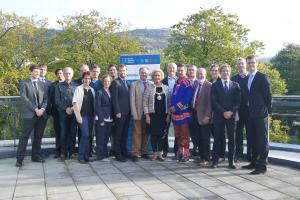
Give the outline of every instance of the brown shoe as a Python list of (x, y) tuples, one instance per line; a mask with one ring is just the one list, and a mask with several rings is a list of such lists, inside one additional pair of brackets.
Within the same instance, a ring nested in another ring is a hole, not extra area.
[(66, 160), (66, 156), (63, 154), (61, 154), (59, 158), (61, 161), (65, 161)]
[(77, 155), (73, 153), (74, 154), (71, 154), (69, 158), (72, 159), (77, 159)]

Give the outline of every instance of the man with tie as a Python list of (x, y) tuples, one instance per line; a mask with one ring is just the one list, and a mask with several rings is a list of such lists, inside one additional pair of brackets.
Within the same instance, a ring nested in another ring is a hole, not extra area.
[(212, 114), (211, 101), (211, 83), (206, 80), (206, 72), (205, 68), (199, 68), (197, 71), (197, 79), (194, 83), (193, 92), (193, 96), (191, 104), (192, 106), (192, 121), (191, 126), (192, 130), (191, 134), (195, 135), (194, 136), (194, 141), (199, 150), (200, 162), (201, 165), (206, 166), (210, 158), (210, 131)]
[[(168, 76), (167, 76), (162, 80), (162, 84), (166, 85), (169, 87), (170, 97), (172, 93), (177, 80), (178, 79), (176, 75), (177, 69), (177, 65), (174, 63), (169, 63), (167, 67)], [(169, 129), (171, 124), (171, 120), (167, 125), (166, 132), (166, 136), (165, 134), (162, 147), (163, 151), (163, 157), (166, 158), (169, 151), (169, 144), (168, 137)], [(178, 151), (177, 150), (176, 141), (175, 139), (174, 146), (174, 152)]]
[(59, 117), (58, 108), (55, 102), (55, 88), (57, 84), (62, 82), (65, 80), (63, 74), (63, 70), (60, 68), (59, 68), (55, 70), (56, 79), (50, 86), (48, 99), (50, 100), (47, 102), (51, 104), (47, 106), (50, 108), (50, 114), (52, 115), (53, 119), (53, 126), (55, 134), (55, 154), (54, 158), (58, 158), (59, 157), (61, 153), (60, 142), (60, 122)]
[(132, 136), (132, 151), (131, 149), (132, 161), (137, 162), (140, 156), (143, 158), (149, 159), (150, 158), (148, 154), (147, 148), (148, 142), (148, 136), (146, 132), (146, 125), (145, 116), (143, 112), (143, 96), (145, 91), (149, 85), (150, 83), (147, 79), (149, 73), (149, 69), (146, 67), (142, 67), (139, 69), (139, 73), (140, 79), (132, 83), (130, 87), (130, 104), (131, 112), (134, 122), (134, 126)]
[(213, 115), (214, 131), (215, 136), (213, 146), (213, 158), (211, 167), (215, 169), (218, 165), (220, 147), (219, 142), (220, 138), (224, 135), (225, 127), (226, 127), (228, 139), (228, 160), (230, 169), (234, 169), (236, 168), (233, 162), (235, 149), (235, 116), (240, 104), (241, 98), (241, 93), (240, 89), (239, 84), (230, 80), (231, 68), (228, 64), (225, 64), (220, 67), (221, 80), (213, 83), (211, 91), (212, 108), (214, 113)]
[(39, 67), (36, 65), (31, 65), (29, 69), (31, 75), (29, 79), (20, 82), (20, 95), (22, 100), (21, 111), (22, 122), (23, 122), (21, 137), (20, 136), (19, 143), (17, 153), (17, 159), (16, 166), (21, 168), (23, 160), (25, 156), (26, 148), (31, 131), (35, 130), (34, 131), (34, 139), (32, 145), (32, 151), (31, 160), (34, 162), (44, 162), (41, 152), (41, 142), (42, 138), (45, 128), (47, 119), (47, 115), (46, 111), (48, 99), (46, 85), (42, 82), (38, 80), (40, 71)]
[(257, 174), (264, 174), (267, 170), (267, 161), (269, 149), (268, 132), (268, 115), (271, 114), (271, 106), (272, 96), (270, 82), (269, 77), (265, 74), (258, 71), (258, 65), (256, 57), (254, 55), (250, 55), (246, 58), (249, 74), (247, 77), (247, 88), (248, 86), (247, 102), (249, 106), (249, 131), (251, 135), (252, 143), (252, 156), (250, 164), (242, 167), (248, 169), (255, 169), (250, 174), (256, 175)]
[(114, 80), (111, 85), (110, 92), (111, 90), (111, 96), (113, 108), (115, 126), (114, 127), (113, 135), (114, 141), (114, 148), (116, 160), (121, 162), (125, 162), (128, 160), (125, 158), (129, 157), (127, 149), (127, 140), (129, 127), (130, 115), (129, 89), (129, 86), (126, 80), (127, 73), (127, 69), (126, 65), (120, 64), (118, 67), (118, 73), (119, 77)]
[(248, 74), (246, 67), (246, 60), (243, 58), (239, 58), (237, 61), (237, 66), (238, 74), (237, 74), (230, 79), (233, 81), (239, 83), (239, 85), (241, 89), (241, 103), (238, 110), (238, 118), (236, 130), (236, 137), (235, 139), (236, 145), (235, 162), (238, 162), (242, 157), (243, 159), (243, 138), (244, 128), (245, 126), (247, 141), (247, 158), (249, 162), (251, 159), (251, 141), (249, 136), (248, 115), (249, 114), (247, 102), (246, 98), (248, 91), (246, 80), (246, 77)]

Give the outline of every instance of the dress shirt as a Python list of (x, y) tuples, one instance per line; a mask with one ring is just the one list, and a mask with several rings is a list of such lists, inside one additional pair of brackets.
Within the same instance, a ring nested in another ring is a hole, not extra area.
[(255, 70), (255, 71), (251, 73), (249, 71), (249, 77), (247, 85), (248, 86), (248, 90), (250, 91), (253, 80), (258, 70)]

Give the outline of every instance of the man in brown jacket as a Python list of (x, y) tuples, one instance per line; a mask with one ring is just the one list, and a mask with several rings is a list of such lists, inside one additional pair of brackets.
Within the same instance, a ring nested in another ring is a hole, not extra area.
[(146, 159), (150, 158), (148, 155), (147, 149), (148, 139), (145, 128), (146, 128), (145, 117), (143, 111), (143, 96), (144, 92), (149, 85), (150, 83), (147, 79), (149, 73), (149, 69), (146, 67), (141, 67), (139, 70), (140, 79), (132, 83), (130, 89), (130, 103), (131, 113), (133, 117), (134, 121), (134, 126), (132, 136), (132, 149), (131, 153), (132, 157), (132, 161), (137, 162), (141, 151), (141, 157)]
[(191, 104), (192, 106), (192, 130), (195, 137), (196, 143), (199, 149), (199, 153), (201, 161), (201, 165), (207, 165), (210, 157), (210, 130), (212, 114), (211, 101), (211, 83), (206, 80), (206, 70), (203, 68), (199, 68), (197, 71), (197, 79), (195, 82), (193, 89), (193, 96)]

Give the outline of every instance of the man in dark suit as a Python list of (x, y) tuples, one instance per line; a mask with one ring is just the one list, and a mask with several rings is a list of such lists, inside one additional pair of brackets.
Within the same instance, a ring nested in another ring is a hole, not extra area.
[(49, 99), (48, 103), (49, 103), (48, 107), (53, 118), (53, 124), (55, 135), (55, 156), (53, 157), (57, 158), (59, 157), (61, 153), (60, 144), (60, 124), (58, 109), (57, 105), (55, 103), (55, 88), (57, 84), (64, 81), (63, 70), (60, 68), (59, 68), (55, 70), (56, 79), (58, 79), (52, 83), (51, 84), (50, 86), (48, 99)]
[(127, 140), (129, 127), (130, 113), (129, 90), (129, 86), (126, 80), (127, 72), (127, 66), (120, 64), (118, 67), (118, 73), (119, 77), (113, 81), (110, 88), (113, 108), (115, 126), (114, 127), (114, 148), (116, 159), (121, 162), (126, 162), (128, 156), (127, 147)]
[(271, 90), (270, 81), (268, 76), (258, 71), (258, 64), (255, 56), (251, 55), (246, 58), (249, 74), (247, 77), (247, 83), (248, 91), (247, 102), (249, 106), (249, 131), (251, 135), (252, 141), (252, 159), (250, 164), (246, 166), (243, 166), (243, 168), (250, 169), (256, 169), (249, 174), (264, 174), (267, 170), (267, 161), (269, 149), (268, 134), (268, 115), (271, 114), (271, 107), (272, 95)]
[[(166, 85), (169, 87), (170, 97), (173, 92), (173, 89), (176, 83), (177, 79), (176, 73), (177, 71), (177, 65), (174, 63), (169, 63), (167, 69), (168, 73), (168, 77), (167, 75), (162, 81), (162, 84)], [(162, 148), (163, 150), (163, 157), (167, 157), (167, 155), (169, 151), (169, 144), (168, 137), (169, 129), (171, 124), (171, 120), (167, 125), (166, 131), (166, 135), (164, 136)], [(176, 139), (174, 142), (174, 152), (177, 152)]]
[(32, 65), (29, 69), (31, 74), (30, 78), (21, 82), (20, 85), (20, 95), (22, 100), (21, 113), (23, 124), (21, 136), (19, 142), (17, 153), (17, 159), (16, 166), (21, 168), (23, 160), (25, 156), (26, 148), (31, 131), (34, 130), (34, 139), (32, 145), (32, 154), (31, 158), (33, 162), (44, 162), (41, 153), (41, 142), (43, 134), (45, 129), (47, 118), (47, 113), (45, 112), (47, 107), (47, 101), (48, 101), (46, 85), (42, 82), (38, 80), (39, 75), (40, 71), (38, 65)]
[(230, 80), (231, 69), (229, 65), (225, 64), (220, 67), (221, 80), (216, 82), (212, 85), (211, 93), (212, 107), (214, 113), (213, 117), (214, 129), (214, 135), (215, 133), (213, 148), (213, 162), (211, 166), (212, 168), (216, 168), (218, 164), (219, 154), (219, 150), (220, 146), (219, 144), (219, 140), (224, 132), (225, 127), (226, 127), (228, 139), (228, 160), (230, 169), (234, 169), (236, 168), (233, 162), (235, 145), (235, 121), (236, 113), (239, 107), (241, 99), (241, 92), (238, 83), (234, 82)]
[(194, 137), (194, 141), (195, 145), (199, 150), (200, 161), (201, 165), (206, 166), (210, 158), (210, 131), (212, 114), (211, 99), (211, 83), (206, 80), (206, 70), (203, 68), (199, 68), (197, 71), (197, 80), (195, 80), (193, 90), (193, 96), (191, 104), (192, 108), (192, 114), (191, 133)]
[(249, 113), (249, 109), (248, 107), (246, 98), (248, 91), (246, 80), (246, 78), (248, 74), (246, 67), (246, 60), (243, 58), (239, 58), (237, 61), (237, 66), (238, 74), (237, 74), (230, 79), (233, 81), (239, 83), (239, 85), (241, 89), (241, 102), (240, 106), (238, 110), (238, 118), (236, 130), (236, 139), (235, 137), (236, 145), (235, 162), (238, 162), (242, 157), (243, 159), (243, 138), (244, 128), (245, 126), (247, 141), (247, 160), (251, 162), (251, 141), (249, 135), (248, 117)]

